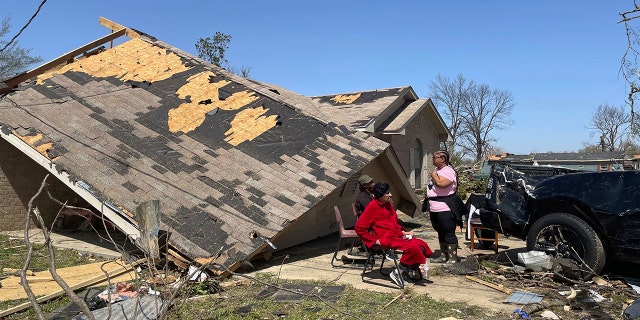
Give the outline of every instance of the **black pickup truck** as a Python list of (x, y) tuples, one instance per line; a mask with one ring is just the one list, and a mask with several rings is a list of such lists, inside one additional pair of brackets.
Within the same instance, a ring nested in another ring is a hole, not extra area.
[(526, 240), (528, 250), (543, 251), (571, 262), (576, 273), (579, 277), (587, 279), (602, 271), (607, 260), (612, 258), (618, 260), (640, 263), (640, 171), (586, 172), (557, 167), (504, 165), (494, 165), (488, 181), (485, 208), (481, 210), (481, 220), (484, 225), (505, 234)]

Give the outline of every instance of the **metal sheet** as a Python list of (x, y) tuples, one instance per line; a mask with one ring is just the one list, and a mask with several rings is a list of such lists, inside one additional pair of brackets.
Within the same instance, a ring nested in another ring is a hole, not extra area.
[(509, 296), (505, 301), (505, 303), (513, 303), (523, 305), (536, 303), (540, 303), (541, 302), (543, 297), (540, 295), (534, 293), (528, 292), (516, 291), (516, 292)]

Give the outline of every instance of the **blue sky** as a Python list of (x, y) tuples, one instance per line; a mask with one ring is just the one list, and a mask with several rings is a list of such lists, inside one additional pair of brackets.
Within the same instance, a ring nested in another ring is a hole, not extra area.
[[(620, 62), (626, 46), (625, 27), (619, 23), (619, 13), (633, 7), (633, 1), (573, 1), (515, 1), (511, 0), (479, 1), (371, 1), (193, 1), (189, 0), (175, 1), (82, 1), (48, 0), (38, 15), (18, 39), (19, 44), (48, 61), (107, 34), (108, 30), (97, 22), (100, 16), (144, 32), (185, 51), (196, 54), (194, 45), (200, 37), (213, 36), (217, 30), (233, 37), (226, 57), (233, 67), (249, 66), (253, 79), (279, 85), (302, 94), (311, 96), (404, 86), (412, 86), (421, 98), (429, 96), (429, 85), (438, 74), (451, 78), (460, 73), (467, 79), (512, 93), (516, 104), (512, 115), (513, 125), (495, 133), (496, 145), (506, 152), (515, 153), (576, 151), (597, 138), (590, 136), (586, 127), (599, 104), (623, 105), (626, 97), (626, 86), (619, 74)], [(12, 37), (35, 12), (41, 0), (3, 1), (0, 18), (11, 17)]]

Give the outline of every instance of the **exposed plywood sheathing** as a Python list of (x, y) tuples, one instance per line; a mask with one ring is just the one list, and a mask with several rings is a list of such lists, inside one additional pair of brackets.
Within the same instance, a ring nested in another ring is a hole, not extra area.
[(227, 110), (237, 110), (245, 106), (259, 98), (253, 92), (243, 91), (237, 92), (223, 100), (220, 100), (219, 89), (231, 83), (225, 80), (211, 83), (210, 79), (216, 75), (210, 71), (206, 71), (192, 76), (187, 79), (187, 83), (178, 89), (177, 93), (179, 97), (185, 99), (190, 98), (190, 102), (184, 103), (177, 108), (169, 110), (169, 131), (174, 132), (181, 131), (185, 133), (192, 131), (201, 125), (204, 121), (206, 114), (216, 109)]
[(240, 111), (231, 122), (232, 128), (225, 132), (226, 137), (225, 140), (232, 145), (236, 146), (245, 141), (249, 141), (260, 135), (276, 125), (277, 121), (277, 115), (264, 116), (267, 110), (263, 107), (259, 107), (254, 109), (248, 109)]
[[(204, 122), (206, 114), (216, 109), (232, 111), (241, 109), (259, 98), (253, 92), (245, 91), (235, 92), (230, 96), (223, 100), (220, 99), (219, 90), (231, 82), (224, 80), (213, 83), (209, 80), (216, 75), (210, 71), (206, 71), (187, 78), (188, 82), (177, 90), (178, 97), (185, 99), (190, 98), (190, 102), (181, 104), (178, 108), (171, 109), (168, 114), (168, 124), (170, 132), (190, 132), (197, 128)], [(232, 121), (232, 126), (228, 135), (234, 132), (237, 133), (245, 131), (251, 133), (246, 135), (249, 139), (237, 138), (231, 139), (238, 143), (251, 139), (275, 125), (275, 120), (271, 121), (265, 117), (260, 117), (265, 111), (260, 114), (252, 117), (256, 112), (242, 112), (235, 116), (240, 119)], [(264, 127), (265, 120), (269, 120), (268, 122), (274, 122), (270, 127)], [(258, 132), (257, 135), (250, 134)], [(251, 119), (254, 121), (246, 122)], [(237, 125), (233, 125), (234, 121)], [(263, 130), (259, 128), (267, 128)]]
[(0, 94), (3, 94), (7, 92), (13, 87), (26, 80), (50, 70), (61, 64), (74, 59), (77, 55), (85, 53), (89, 50), (91, 50), (105, 43), (113, 40), (125, 34), (127, 29), (121, 29), (90, 43), (65, 54), (40, 66), (40, 67), (34, 69), (10, 79), (4, 81), (4, 83), (0, 83)]
[[(153, 82), (168, 79), (174, 74), (188, 70), (190, 68), (185, 66), (179, 56), (162, 48), (150, 44), (139, 39), (133, 39), (104, 52), (98, 55), (91, 56), (53, 71), (39, 75), (37, 79), (38, 84), (56, 74), (60, 74), (69, 71), (83, 72), (96, 77), (105, 77), (112, 76), (122, 80), (145, 81)], [(135, 56), (137, 59), (130, 59)], [(150, 61), (154, 63), (146, 63)]]
[(360, 97), (361, 93), (356, 93), (358, 94), (348, 95), (341, 95), (343, 94), (337, 95), (333, 98), (331, 100), (337, 103), (347, 104), (351, 104), (352, 103)]
[(44, 143), (39, 145), (36, 143), (42, 139), (43, 135), (39, 133), (35, 135), (29, 136), (23, 136), (14, 131), (13, 134), (36, 150), (39, 153), (44, 156), (51, 161), (54, 162), (56, 158), (51, 158), (47, 152), (53, 148), (53, 143)]

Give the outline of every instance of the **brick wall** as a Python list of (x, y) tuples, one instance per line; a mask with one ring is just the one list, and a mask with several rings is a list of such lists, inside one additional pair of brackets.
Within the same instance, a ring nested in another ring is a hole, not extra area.
[[(17, 230), (23, 230), (25, 226), (25, 216), (29, 201), (36, 194), (48, 172), (5, 140), (0, 137), (0, 231)], [(46, 224), (51, 223), (60, 207), (44, 193), (34, 200), (33, 206), (38, 207)], [(56, 178), (50, 175), (47, 180), (49, 189), (55, 198), (62, 202), (71, 201), (78, 196)]]

